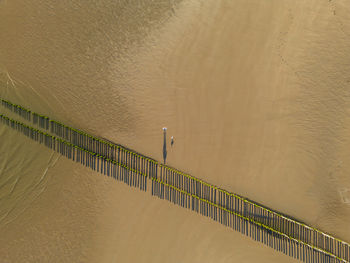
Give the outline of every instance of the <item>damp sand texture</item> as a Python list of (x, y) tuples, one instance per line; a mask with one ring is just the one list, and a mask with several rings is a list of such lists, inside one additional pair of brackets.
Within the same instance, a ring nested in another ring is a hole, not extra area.
[[(158, 160), (162, 159), (162, 127), (166, 126), (176, 140), (175, 148), (168, 152), (167, 163), (215, 185), (224, 185), (226, 190), (243, 195), (325, 231), (346, 241), (350, 241), (349, 176), (349, 70), (349, 1), (159, 1), (133, 3), (109, 1), (92, 2), (90, 7), (76, 2), (30, 1), (4, 1), (0, 3), (0, 66), (3, 86), (0, 96), (84, 131), (126, 145)], [(6, 183), (2, 189), (3, 203), (0, 242), (0, 253), (7, 262), (165, 262), (291, 262), (295, 261), (201, 216), (144, 195), (120, 184), (113, 184), (92, 172), (54, 154), (44, 146), (22, 141), (11, 131), (1, 129), (2, 148), (6, 155), (1, 167)], [(29, 165), (44, 150), (48, 159)], [(34, 192), (36, 184), (42, 190)]]
[[(2, 124), (6, 125), (68, 158), (103, 174), (122, 182), (145, 191), (147, 190), (147, 179), (151, 180), (152, 188), (151, 194), (206, 216), (247, 236), (285, 254), (305, 262), (326, 262), (345, 263), (350, 261), (350, 245), (321, 231), (282, 215), (235, 194), (226, 191), (192, 176), (165, 165), (115, 143), (108, 142), (53, 120), (44, 115), (35, 113), (17, 104), (1, 99), (1, 104), (11, 111), (44, 130), (42, 131), (1, 114), (0, 119)], [(49, 131), (59, 137), (51, 135), (45, 131)]]

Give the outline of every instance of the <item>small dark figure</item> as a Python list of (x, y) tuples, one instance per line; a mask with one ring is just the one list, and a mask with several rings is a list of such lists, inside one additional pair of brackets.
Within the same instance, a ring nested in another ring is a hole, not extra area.
[(171, 136), (171, 146), (173, 146), (174, 142), (174, 138), (175, 137)]
[(167, 128), (165, 126), (163, 129), (164, 138), (163, 147), (163, 153), (164, 165), (166, 162), (167, 153), (166, 144), (166, 132)]

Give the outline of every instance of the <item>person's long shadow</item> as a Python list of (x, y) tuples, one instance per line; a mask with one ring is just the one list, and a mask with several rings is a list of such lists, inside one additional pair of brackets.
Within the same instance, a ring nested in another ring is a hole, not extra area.
[(164, 164), (166, 164), (167, 151), (166, 144), (166, 133), (167, 129), (165, 126), (163, 129), (164, 138), (163, 145), (163, 156)]

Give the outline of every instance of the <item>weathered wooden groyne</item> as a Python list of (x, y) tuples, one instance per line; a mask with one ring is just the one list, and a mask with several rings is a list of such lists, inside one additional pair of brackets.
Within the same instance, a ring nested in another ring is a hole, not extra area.
[[(72, 160), (129, 185), (147, 192), (147, 183), (151, 185), (151, 191), (153, 195), (194, 211), (208, 217), (288, 255), (306, 262), (350, 262), (350, 245), (347, 243), (310, 226), (304, 224), (260, 205), (234, 193), (230, 193), (219, 187), (211, 184), (159, 162), (121, 145), (101, 139), (65, 125), (46, 116), (31, 111), (19, 105), (14, 104), (7, 100), (1, 98), (1, 105), (20, 116), (26, 123), (8, 117), (0, 113), (0, 122)], [(30, 123), (37, 127), (32, 127)]]

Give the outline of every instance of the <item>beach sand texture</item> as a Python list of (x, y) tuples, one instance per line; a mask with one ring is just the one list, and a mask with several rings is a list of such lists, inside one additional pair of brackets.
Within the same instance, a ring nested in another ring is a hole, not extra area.
[[(232, 192), (242, 195), (295, 218), (344, 240), (350, 242), (350, 67), (350, 4), (348, 0), (323, 0), (293, 1), (289, 0), (175, 1), (38, 1), (1, 0), (0, 5), (0, 96), (79, 129), (127, 146), (158, 160), (162, 160), (163, 126), (168, 128), (168, 161), (170, 165)], [(0, 256), (6, 262), (297, 262), (290, 258), (204, 217), (128, 187), (78, 165), (13, 131), (1, 125), (0, 198)], [(175, 138), (174, 146), (169, 148), (170, 136)]]

